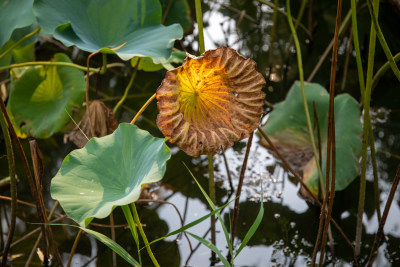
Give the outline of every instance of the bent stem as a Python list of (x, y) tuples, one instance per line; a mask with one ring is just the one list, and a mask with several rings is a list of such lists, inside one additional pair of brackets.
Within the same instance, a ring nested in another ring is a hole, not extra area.
[(129, 93), (129, 91), (132, 86), (136, 76), (138, 67), (136, 67), (140, 64), (140, 60), (134, 69), (134, 72), (132, 74), (129, 82), (126, 88), (125, 89), (124, 93), (122, 97), (118, 102), (114, 108), (113, 110), (113, 114), (117, 114), (116, 113), (118, 109), (123, 103), (126, 99)]
[(153, 263), (156, 267), (160, 267), (160, 266), (155, 258), (151, 249), (147, 238), (144, 232), (138, 215), (135, 204), (133, 203), (132, 202), (131, 206), (133, 213), (134, 220), (138, 228), (144, 242), (148, 253)]
[(39, 27), (32, 32), (26, 35), (15, 43), (10, 47), (5, 52), (0, 55), (0, 59), (2, 59), (5, 55), (9, 54), (12, 50), (18, 46), (23, 42), (32, 36), (36, 34), (40, 31), (41, 28)]
[(131, 124), (135, 124), (135, 123), (141, 114), (142, 114), (152, 101), (153, 100), (156, 98), (156, 93), (152, 95), (141, 108), (134, 117), (130, 123)]

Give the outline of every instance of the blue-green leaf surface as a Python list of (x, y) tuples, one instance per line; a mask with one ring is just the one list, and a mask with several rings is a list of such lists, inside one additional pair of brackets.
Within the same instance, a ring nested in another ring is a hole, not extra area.
[(161, 7), (158, 0), (77, 0), (36, 0), (34, 4), (34, 12), (40, 25), (45, 31), (53, 34), (55, 38), (59, 40), (67, 46), (75, 45), (84, 51), (93, 52), (100, 51), (106, 53), (116, 53), (122, 60), (127, 60), (135, 56), (146, 57), (151, 57), (155, 63), (161, 63), (169, 58), (175, 39), (182, 39), (183, 32), (180, 24), (174, 24), (167, 27), (160, 24), (161, 20)]
[(4, 45), (10, 38), (12, 34), (15, 29), (22, 28), (30, 25), (35, 22), (35, 18), (32, 11), (33, 0), (0, 0), (0, 47)]
[(82, 226), (86, 226), (94, 217), (99, 218), (106, 218), (115, 206), (126, 205), (135, 201), (139, 198), (142, 185), (161, 180), (165, 172), (166, 162), (170, 157), (170, 151), (163, 139), (152, 137), (148, 132), (130, 124), (122, 123), (113, 134), (104, 137), (91, 139), (84, 148), (72, 151), (64, 160), (60, 169), (51, 182), (51, 194), (53, 198), (58, 200), (66, 213), (69, 216)]

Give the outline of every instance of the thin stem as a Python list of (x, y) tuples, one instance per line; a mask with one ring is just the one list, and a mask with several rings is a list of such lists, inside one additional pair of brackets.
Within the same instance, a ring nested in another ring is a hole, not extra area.
[[(215, 186), (214, 175), (213, 156), (209, 155), (208, 158), (208, 163), (209, 183), (209, 196), (214, 205), (215, 203), (216, 205)], [(215, 226), (216, 224), (216, 220), (215, 215), (210, 216), (211, 224), (211, 242), (215, 247), (216, 243), (216, 230)], [(212, 265), (213, 267), (216, 262), (216, 256), (215, 252), (211, 251), (211, 267)]]
[(8, 253), (14, 236), (16, 223), (17, 198), (17, 183), (15, 175), (15, 162), (13, 148), (8, 128), (7, 129), (7, 124), (4, 113), (1, 113), (0, 118), (1, 129), (2, 129), (4, 140), (6, 147), (8, 163), (9, 172), (10, 180), (10, 191), (12, 199), (11, 204), (11, 213), (10, 224), (8, 230), (8, 234), (5, 246), (3, 251), (2, 258), (2, 266), (7, 266)]
[(156, 94), (153, 94), (146, 102), (137, 113), (134, 117), (130, 123), (133, 124), (135, 124), (140, 115), (142, 114), (152, 101), (153, 100), (156, 98)]
[(397, 66), (395, 61), (394, 60), (391, 52), (387, 44), (383, 34), (380, 28), (379, 23), (377, 18), (379, 13), (379, 7), (375, 7), (378, 9), (374, 12), (374, 7), (372, 4), (371, 0), (367, 0), (368, 6), (370, 13), (372, 21), (372, 23), (374, 27), (382, 48), (383, 49), (386, 56), (391, 67), (393, 72), (399, 81), (400, 81), (400, 71)]
[(240, 175), (239, 178), (239, 182), (236, 193), (235, 203), (232, 218), (232, 223), (231, 240), (232, 244), (234, 243), (234, 239), (236, 234), (237, 223), (239, 214), (239, 207), (240, 197), (242, 189), (245, 172), (247, 168), (247, 163), (253, 138), (253, 131), (249, 136), (248, 140), (245, 154), (241, 169)]
[(105, 74), (107, 70), (107, 55), (106, 53), (102, 53), (102, 66), (100, 72), (101, 75)]
[(376, 155), (373, 132), (372, 129), (372, 125), (370, 124), (369, 134), (369, 138), (371, 153), (371, 158), (373, 170), (373, 175), (374, 179), (373, 184), (374, 182), (374, 193), (375, 203), (378, 221), (379, 223), (381, 220), (380, 197), (380, 193), (378, 180), (378, 173)]
[(231, 176), (230, 171), (229, 164), (228, 166), (228, 161), (224, 150), (222, 153), (222, 154), (224, 162), (225, 168), (226, 168), (227, 176), (230, 188), (230, 191), (233, 192), (234, 190), (234, 189)]
[[(372, 88), (373, 90), (376, 86), (379, 80), (383, 75), (391, 66), (390, 67), (390, 62), (388, 61), (377, 71), (373, 78), (372, 83)], [(400, 52), (393, 57), (393, 58), (396, 62), (400, 60)]]
[(75, 238), (73, 245), (71, 249), (67, 264), (67, 267), (70, 267), (71, 265), (72, 259), (75, 253), (77, 247), (79, 243), (79, 241), (83, 232), (83, 230), (81, 229), (79, 229), (78, 233)]
[(127, 222), (129, 226), (131, 232), (135, 242), (137, 246), (138, 260), (140, 264), (140, 267), (142, 264), (140, 250), (140, 243), (135, 223), (133, 218), (132, 213), (128, 205), (125, 205), (121, 207), (123, 211)]
[(351, 0), (351, 9), (352, 21), (353, 37), (354, 47), (356, 54), (356, 61), (357, 67), (360, 86), (361, 98), (362, 99), (364, 98), (365, 86), (363, 70), (361, 56), (359, 41), (358, 34), (357, 17), (356, 0)]
[[(36, 66), (40, 65), (45, 66), (62, 66), (71, 67), (84, 71), (88, 71), (87, 67), (86, 67), (76, 64), (68, 62), (62, 62), (44, 61), (37, 61), (33, 62), (28, 62), (13, 64), (5, 66), (0, 67), (0, 71), (10, 69), (23, 67), (32, 66)], [(91, 72), (97, 72), (101, 69), (99, 68), (89, 68), (90, 73)]]
[(203, 26), (202, 13), (201, 4), (201, 0), (195, 0), (196, 17), (198, 28), (198, 37), (200, 54), (203, 54), (205, 51), (204, 39)]
[[(328, 192), (329, 180), (330, 171), (332, 175), (331, 180), (329, 198), (329, 203), (327, 211), (327, 217), (325, 222), (323, 236), (321, 246), (321, 251), (319, 265), (320, 267), (323, 264), (325, 248), (327, 240), (328, 232), (333, 204), (334, 197), (335, 193), (336, 165), (336, 156), (335, 133), (334, 104), (334, 98), (336, 75), (337, 64), (338, 58), (338, 48), (339, 44), (338, 39), (341, 20), (342, 0), (338, 0), (336, 20), (333, 49), (332, 54), (332, 60), (330, 78), (330, 88), (329, 103), (328, 124), (327, 153), (326, 168), (326, 182), (327, 188), (326, 192)], [(332, 171), (330, 167), (330, 166), (332, 166)], [(334, 242), (331, 240), (331, 244)]]
[(117, 114), (116, 113), (118, 109), (123, 103), (126, 99), (129, 93), (129, 91), (132, 86), (136, 76), (138, 67), (140, 62), (140, 59), (138, 63), (135, 67), (128, 84), (121, 99), (120, 99), (116, 105), (113, 110), (113, 114)]
[[(111, 233), (111, 237), (114, 242), (116, 241), (116, 236), (115, 229), (114, 225), (115, 226), (113, 213), (111, 211), (110, 216)], [(112, 257), (113, 267), (117, 267), (117, 255), (115, 251), (112, 251)]]
[(26, 35), (15, 43), (13, 45), (0, 55), (0, 59), (2, 59), (5, 55), (9, 54), (12, 50), (18, 46), (23, 42), (32, 36), (36, 34), (40, 31), (40, 27), (38, 27), (32, 32)]
[(140, 233), (144, 242), (148, 253), (153, 263), (156, 267), (160, 267), (160, 266), (154, 256), (152, 251), (151, 250), (148, 240), (144, 232), (138, 215), (135, 204), (133, 202), (131, 205), (135, 222), (138, 227)]
[[(364, 114), (363, 136), (362, 143), (362, 154), (361, 165), (360, 184), (360, 188), (358, 208), (357, 221), (355, 241), (355, 250), (357, 257), (360, 253), (362, 233), (362, 223), (364, 208), (365, 197), (366, 179), (367, 150), (368, 146), (368, 138), (370, 126), (370, 119), (369, 112), (371, 95), (372, 81), (374, 61), (375, 52), (376, 36), (375, 28), (371, 24), (369, 45), (368, 62), (365, 93), (363, 98)], [(375, 12), (379, 12), (379, 0), (374, 0)]]
[[(319, 156), (317, 152), (312, 127), (311, 121), (308, 108), (304, 85), (304, 76), (303, 71), (301, 51), (299, 42), (297, 34), (293, 24), (292, 19), (290, 8), (290, 0), (286, 0), (286, 4), (288, 15), (288, 19), (289, 25), (291, 29), (295, 45), (298, 63), (299, 74), (301, 90), (307, 124), (310, 138), (315, 159), (317, 167), (319, 177), (321, 185), (323, 184), (323, 178), (321, 168), (318, 163)], [(323, 195), (325, 195), (324, 188), (322, 187), (323, 191)]]

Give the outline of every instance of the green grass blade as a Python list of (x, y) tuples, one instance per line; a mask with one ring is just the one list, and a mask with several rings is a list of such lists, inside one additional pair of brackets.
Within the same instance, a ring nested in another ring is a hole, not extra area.
[(107, 246), (114, 251), (130, 264), (134, 266), (140, 266), (140, 264), (134, 259), (132, 257), (127, 251), (111, 239), (108, 237), (102, 234), (92, 230), (86, 228), (80, 227), (78, 227), (95, 238)]
[(247, 244), (258, 228), (262, 220), (264, 212), (263, 202), (261, 198), (261, 203), (259, 212), (255, 220), (243, 239), (242, 243), (236, 252), (234, 259), (238, 256), (241, 251)]
[(200, 237), (196, 235), (189, 232), (185, 232), (194, 238), (214, 252), (215, 252), (224, 265), (224, 267), (229, 267), (231, 266), (227, 260), (218, 249), (218, 248), (214, 246), (211, 242)]
[[(216, 212), (216, 216), (217, 216), (223, 230), (231, 255), (233, 255), (233, 248), (229, 233), (226, 228), (221, 216), (219, 212)], [(216, 208), (214, 204), (207, 194), (201, 186), (190, 170), (185, 163), (183, 163), (196, 183), (200, 189), (202, 193), (206, 199), (213, 211), (217, 209)]]
[(219, 208), (200, 218), (168, 234), (149, 243), (149, 245), (164, 239), (173, 235), (175, 235), (185, 231), (186, 230), (202, 222), (207, 219), (211, 216), (219, 212), (219, 211), (227, 206), (235, 200), (233, 200), (225, 204)]
[(375, 14), (374, 8), (372, 4), (371, 0), (367, 0), (368, 6), (370, 13), (372, 22), (376, 32), (378, 38), (391, 67), (393, 72), (400, 82), (400, 72), (398, 68), (391, 52), (387, 44), (378, 22), (377, 16)]
[(121, 206), (127, 222), (131, 231), (132, 235), (137, 246), (138, 253), (138, 257), (140, 264), (141, 262), (140, 247), (140, 243), (136, 227), (133, 217), (128, 205), (123, 205), (125, 206)]

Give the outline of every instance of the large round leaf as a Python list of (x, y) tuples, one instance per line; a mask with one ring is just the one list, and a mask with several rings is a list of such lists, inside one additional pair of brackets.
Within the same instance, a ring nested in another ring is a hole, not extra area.
[(170, 151), (163, 139), (153, 137), (147, 132), (127, 123), (122, 123), (113, 134), (104, 137), (91, 139), (84, 148), (72, 151), (64, 160), (59, 171), (51, 183), (51, 194), (53, 198), (58, 200), (66, 213), (69, 216), (82, 226), (86, 226), (94, 217), (101, 218), (108, 216), (114, 207), (128, 204), (137, 200), (140, 195), (141, 185), (161, 180), (165, 172), (166, 162), (170, 157)]
[[(135, 56), (152, 57), (155, 63), (159, 63), (169, 58), (173, 44), (175, 39), (180, 39), (183, 35), (181, 25), (175, 24), (167, 27), (160, 25), (161, 17), (161, 7), (158, 0), (84, 0), (37, 0), (34, 4), (34, 12), (37, 17), (39, 23), (45, 31), (54, 34), (54, 37), (62, 42), (67, 46), (75, 45), (81, 49), (90, 52), (94, 52), (99, 51), (107, 53), (116, 53), (122, 60), (127, 60)], [(119, 48), (115, 51), (110, 49)]]
[[(69, 67), (54, 66), (33, 68), (26, 71), (16, 83), (10, 95), (10, 99), (8, 104), (14, 117), (16, 125), (21, 126), (21, 132), (30, 135), (41, 138), (45, 138), (50, 136), (55, 132), (61, 129), (68, 121), (73, 106), (79, 106), (83, 103), (83, 99), (85, 90), (85, 79), (82, 71)], [(69, 58), (63, 54), (56, 54), (52, 61), (71, 62)]]
[(3, 46), (10, 38), (12, 34), (15, 29), (25, 27), (30, 25), (35, 22), (35, 18), (33, 14), (32, 9), (33, 0), (0, 0), (0, 23), (1, 27), (0, 32), (0, 46)]
[[(318, 196), (318, 174), (309, 136), (299, 81), (292, 86), (287, 96), (286, 100), (276, 105), (274, 109), (271, 113), (266, 125), (262, 127), (265, 132), (273, 141), (292, 166), (303, 174), (303, 179), (314, 194)], [(341, 94), (336, 97), (334, 102), (335, 116), (336, 156), (336, 190), (342, 190), (348, 186), (358, 175), (358, 161), (361, 151), (361, 133), (362, 129), (360, 119), (360, 111), (358, 103), (348, 94)], [(306, 83), (305, 90), (308, 107), (310, 113), (312, 126), (314, 124), (314, 132), (315, 140), (317, 140), (317, 125), (314, 121), (313, 110), (313, 103), (315, 103), (321, 134), (322, 168), (323, 179), (325, 181), (327, 132), (329, 97), (328, 93), (320, 84)]]

